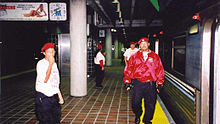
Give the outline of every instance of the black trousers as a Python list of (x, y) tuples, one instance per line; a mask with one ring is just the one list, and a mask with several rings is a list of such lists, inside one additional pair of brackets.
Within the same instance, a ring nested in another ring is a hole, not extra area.
[(98, 87), (103, 86), (101, 85), (104, 78), (104, 70), (102, 70), (102, 67), (100, 65), (96, 64), (95, 63), (96, 74), (95, 72), (96, 76), (96, 80), (95, 78), (96, 86)]
[(140, 118), (140, 117), (142, 113), (142, 98), (144, 98), (145, 116), (144, 114), (143, 122), (146, 124), (151, 124), (151, 121), (153, 118), (155, 107), (157, 97), (156, 94), (156, 83), (154, 82), (150, 82), (144, 83), (139, 81), (135, 79), (135, 80), (132, 81), (134, 85), (132, 99), (132, 109), (136, 116), (136, 118)]
[(61, 107), (59, 103), (57, 102), (59, 101), (58, 98), (58, 94), (56, 94), (51, 97), (46, 96), (42, 93), (38, 92), (36, 92), (35, 103), (35, 110), (36, 116), (39, 121), (40, 124), (60, 124), (61, 112)]

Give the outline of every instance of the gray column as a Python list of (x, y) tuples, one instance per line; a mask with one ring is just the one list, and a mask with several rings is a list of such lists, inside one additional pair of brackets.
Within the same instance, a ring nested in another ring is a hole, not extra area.
[(121, 52), (122, 47), (122, 43), (120, 41), (119, 44), (119, 55), (118, 53), (120, 59), (122, 56), (122, 50)]
[(118, 59), (119, 51), (119, 45), (118, 38), (117, 35), (114, 41), (114, 58), (117, 59)]
[(112, 64), (112, 35), (110, 29), (107, 29), (106, 32), (106, 66), (111, 66)]
[(70, 63), (70, 84), (70, 92), (71, 96), (74, 96), (79, 97), (87, 95), (87, 45), (86, 26), (86, 0), (70, 0), (70, 36), (71, 44), (70, 42), (71, 48)]

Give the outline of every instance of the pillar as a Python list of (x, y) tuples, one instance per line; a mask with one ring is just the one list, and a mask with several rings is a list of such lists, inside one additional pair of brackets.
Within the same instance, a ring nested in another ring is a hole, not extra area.
[(118, 57), (119, 53), (119, 45), (118, 38), (117, 35), (114, 41), (114, 58), (117, 59), (118, 59), (119, 55)]
[(121, 52), (122, 47), (122, 43), (120, 41), (119, 44), (119, 55), (118, 53), (120, 59), (122, 56), (122, 50)]
[(86, 26), (86, 0), (70, 0), (70, 47), (71, 51), (70, 56), (70, 95), (73, 96), (79, 97), (87, 95), (87, 45)]
[(106, 66), (111, 66), (112, 64), (112, 35), (110, 29), (107, 29), (106, 32), (106, 43), (105, 41), (106, 45)]

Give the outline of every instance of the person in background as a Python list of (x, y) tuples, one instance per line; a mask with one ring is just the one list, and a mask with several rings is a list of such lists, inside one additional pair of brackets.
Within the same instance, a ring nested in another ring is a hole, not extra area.
[(55, 52), (54, 45), (51, 43), (47, 43), (42, 47), (41, 51), (44, 55), (45, 57), (37, 63), (37, 67), (36, 68), (37, 74), (35, 87), (36, 91), (35, 104), (35, 110), (36, 116), (39, 121), (40, 124), (59, 124), (60, 122), (61, 112), (61, 108), (60, 104), (63, 104), (64, 102), (59, 86), (60, 86), (60, 81), (59, 72), (55, 60), (54, 55), (55, 57)]
[(163, 85), (164, 79), (164, 69), (161, 61), (159, 56), (154, 52), (149, 49), (150, 44), (148, 38), (141, 38), (139, 42), (140, 46), (140, 50), (130, 57), (129, 61), (126, 65), (124, 72), (124, 77), (125, 87), (128, 91), (129, 90), (133, 87), (132, 101), (132, 109), (135, 114), (135, 124), (139, 124), (140, 122), (140, 117), (142, 113), (142, 98), (144, 98), (144, 102), (145, 112), (143, 119), (144, 124), (149, 124), (153, 123), (151, 121), (153, 118), (155, 107), (157, 97), (155, 93), (159, 92)]
[(101, 45), (97, 45), (97, 51), (94, 59), (96, 74), (95, 72), (96, 78), (95, 80), (96, 84), (96, 88), (100, 89), (103, 88), (102, 83), (102, 82), (104, 78), (104, 73), (105, 57), (105, 51), (102, 50), (102, 46)]
[(124, 56), (125, 65), (126, 65), (130, 57), (140, 49), (135, 48), (136, 43), (134, 42), (130, 42), (130, 48), (125, 51)]

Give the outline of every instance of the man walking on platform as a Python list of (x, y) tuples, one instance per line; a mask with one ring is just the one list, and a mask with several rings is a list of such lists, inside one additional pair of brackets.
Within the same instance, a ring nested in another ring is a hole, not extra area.
[(156, 93), (159, 92), (160, 88), (162, 88), (164, 80), (164, 69), (162, 65), (162, 63), (158, 55), (154, 52), (149, 49), (150, 44), (148, 38), (141, 38), (139, 42), (140, 46), (140, 50), (130, 57), (130, 58), (125, 68), (124, 73), (124, 80), (126, 89), (129, 90), (133, 87), (132, 104), (132, 109), (135, 114), (135, 124), (139, 124), (140, 122), (140, 117), (142, 113), (142, 98), (144, 98), (144, 100), (145, 114), (143, 118), (143, 122), (146, 124), (151, 124), (152, 122), (151, 121), (153, 118), (155, 107), (156, 101), (156, 97), (157, 99)]
[(63, 104), (64, 102), (59, 86), (60, 86), (60, 82), (59, 73), (56, 62), (54, 57), (55, 55), (54, 45), (51, 43), (47, 43), (42, 47), (41, 51), (45, 56), (44, 58), (37, 63), (37, 66), (36, 71), (37, 69), (36, 85), (35, 90), (36, 88), (35, 106), (35, 110), (37, 118), (38, 119), (40, 124), (59, 124), (60, 122), (61, 112), (61, 108), (60, 104)]
[(139, 50), (140, 49), (135, 48), (136, 43), (134, 42), (130, 42), (130, 48), (125, 51), (124, 56), (125, 66), (127, 63), (127, 62), (131, 56)]
[(96, 84), (96, 88), (101, 89), (103, 88), (102, 83), (102, 82), (104, 78), (104, 73), (105, 57), (105, 53), (103, 49), (102, 51), (102, 47), (101, 45), (97, 45), (97, 51), (95, 55), (94, 61), (95, 65), (95, 67), (96, 73), (95, 71), (96, 76), (95, 80)]

